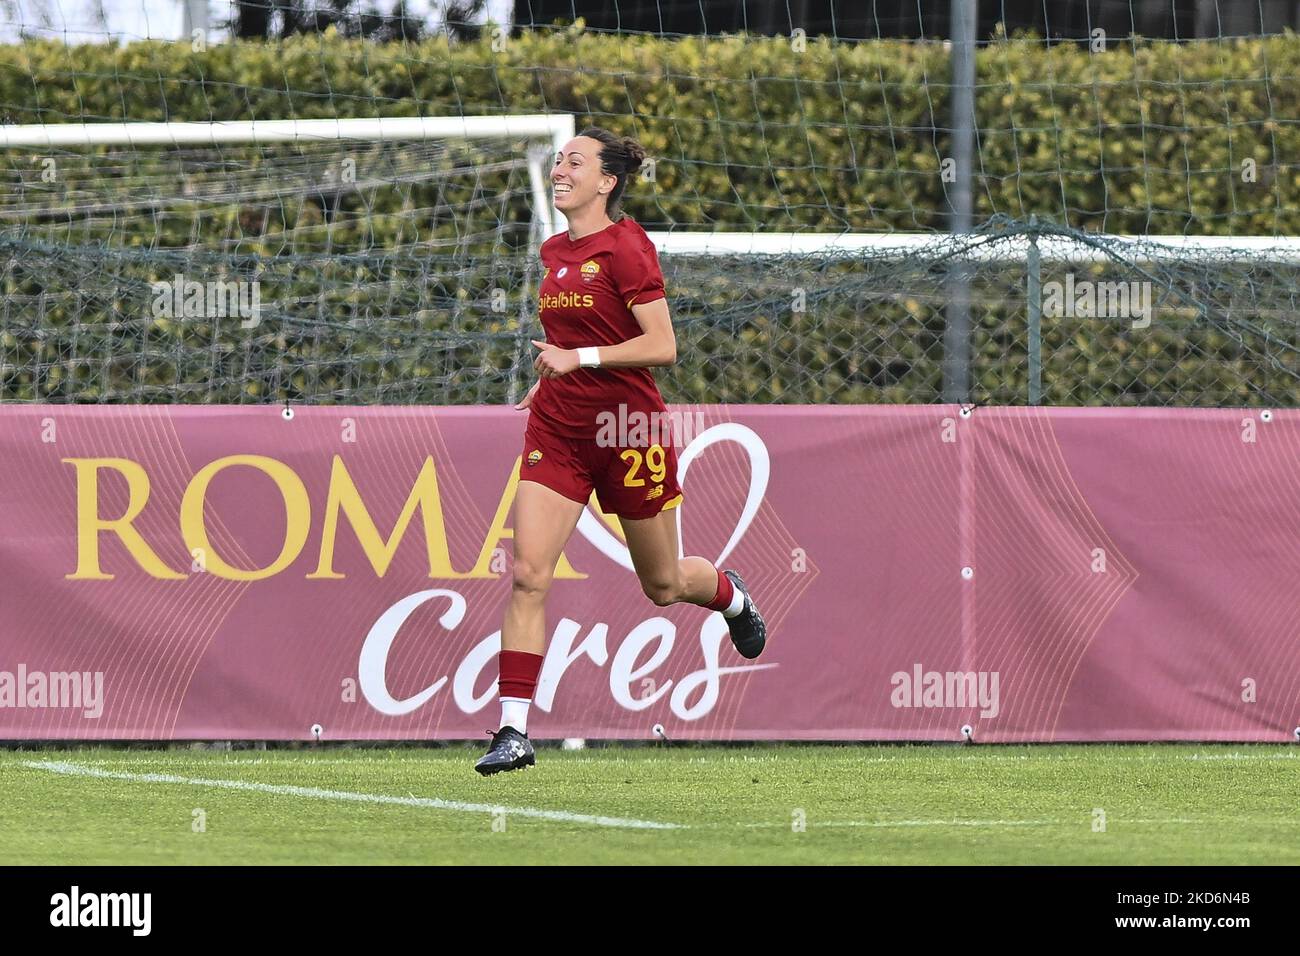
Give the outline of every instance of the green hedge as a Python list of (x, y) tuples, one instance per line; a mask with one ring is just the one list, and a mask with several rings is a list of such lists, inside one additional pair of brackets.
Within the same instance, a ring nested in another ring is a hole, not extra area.
[[(780, 231), (800, 227), (865, 230), (943, 228), (944, 191), (939, 172), (949, 123), (946, 55), (941, 45), (887, 41), (852, 43), (811, 40), (800, 54), (786, 40), (745, 38), (669, 40), (569, 32), (522, 34), (495, 52), (490, 39), (458, 46), (436, 38), (414, 45), (378, 45), (328, 34), (282, 41), (222, 44), (197, 53), (184, 43), (70, 46), (51, 41), (0, 47), (0, 109), (11, 122), (214, 120), (568, 112), (637, 136), (659, 160), (656, 184), (638, 184), (627, 210), (647, 225), (683, 224)], [(1114, 42), (1106, 53), (1024, 39), (996, 43), (979, 52), (977, 113), (980, 123), (976, 218), (998, 213), (1120, 233), (1290, 234), (1300, 226), (1300, 40), (1290, 36), (1183, 44)], [(1250, 158), (1259, 166), (1256, 183), (1243, 183), (1240, 164)]]

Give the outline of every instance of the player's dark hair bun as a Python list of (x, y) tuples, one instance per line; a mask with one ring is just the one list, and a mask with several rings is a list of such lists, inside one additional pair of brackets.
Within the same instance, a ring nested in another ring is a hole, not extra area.
[(644, 147), (631, 137), (623, 137), (621, 142), (624, 150), (627, 154), (628, 174), (637, 172), (641, 167), (646, 157), (646, 151)]
[(601, 143), (600, 160), (602, 174), (615, 176), (617, 180), (615, 187), (608, 195), (606, 213), (612, 219), (621, 218), (620, 208), (628, 178), (640, 169), (647, 156), (646, 149), (633, 138), (628, 136), (619, 137), (605, 128), (590, 126), (576, 135), (593, 139)]

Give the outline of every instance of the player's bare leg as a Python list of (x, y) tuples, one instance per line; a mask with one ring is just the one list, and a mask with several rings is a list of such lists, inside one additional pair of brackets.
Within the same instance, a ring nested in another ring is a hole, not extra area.
[(514, 506), (514, 546), (513, 585), (502, 628), (502, 648), (541, 655), (545, 648), (544, 602), (553, 580), (554, 571), (564, 547), (576, 526), (584, 506), (537, 482), (522, 479), (518, 484)]
[(537, 482), (520, 480), (515, 498), (513, 584), (502, 627), (499, 686), (502, 710), (500, 726), (486, 754), (475, 766), (484, 775), (534, 764), (536, 758), (527, 736), (527, 717), (545, 651), (545, 602), (560, 555), (579, 519), (583, 505)]
[(645, 595), (659, 607), (681, 602), (696, 604), (723, 613), (734, 645), (743, 657), (754, 659), (762, 652), (766, 638), (765, 623), (738, 573), (732, 570), (720, 571), (707, 559), (696, 556), (680, 557), (675, 510), (669, 509), (647, 519), (619, 518), (634, 566)]

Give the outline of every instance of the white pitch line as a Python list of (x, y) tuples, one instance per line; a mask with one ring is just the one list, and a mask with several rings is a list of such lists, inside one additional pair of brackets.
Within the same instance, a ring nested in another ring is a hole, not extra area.
[[(925, 820), (843, 821), (805, 822), (805, 827), (812, 828), (849, 827), (859, 828), (952, 827), (978, 827), (987, 828), (1088, 825), (1089, 820), (1081, 818), (1076, 820)], [(1126, 824), (1210, 824), (1218, 821), (1175, 818), (1155, 819), (1120, 819), (1111, 821)], [(743, 828), (790, 828), (791, 822), (771, 823), (767, 822), (740, 824)]]
[[(1057, 821), (1035, 820), (895, 820), (893, 821), (840, 821), (808, 822), (803, 825), (810, 828), (836, 827), (887, 828), (912, 827), (950, 827), (955, 826), (986, 827), (1036, 826), (1053, 824)], [(759, 822), (742, 824), (745, 828), (790, 828), (792, 823), (773, 823)]]
[(1196, 754), (1186, 755), (1181, 759), (1192, 760), (1293, 760), (1300, 759), (1300, 755), (1293, 752), (1288, 753), (1268, 754), (1235, 753), (1221, 754)]
[(407, 797), (233, 780), (209, 779), (157, 773), (136, 773), (108, 770), (62, 761), (24, 761), (24, 766), (66, 775), (149, 783), (168, 783), (246, 791), (316, 799), (419, 807), (451, 811), (489, 814), (503, 812), (508, 815), (613, 828), (640, 829), (685, 829), (687, 825), (523, 807), (507, 807), (496, 804), (483, 804), (433, 798)]

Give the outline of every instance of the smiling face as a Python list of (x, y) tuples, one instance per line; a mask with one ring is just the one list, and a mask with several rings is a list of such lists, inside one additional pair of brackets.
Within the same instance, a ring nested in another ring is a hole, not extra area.
[(616, 176), (601, 174), (599, 156), (602, 145), (599, 141), (586, 137), (575, 137), (568, 142), (557, 155), (551, 174), (554, 204), (556, 208), (568, 214), (584, 209), (593, 202), (602, 203), (618, 182)]

